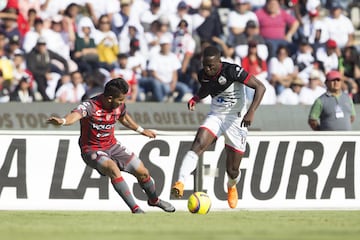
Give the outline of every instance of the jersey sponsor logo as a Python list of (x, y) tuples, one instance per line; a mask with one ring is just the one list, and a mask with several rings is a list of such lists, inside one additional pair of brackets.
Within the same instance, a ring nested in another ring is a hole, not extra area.
[(102, 113), (101, 115), (102, 111), (103, 110), (98, 110), (94, 113), (98, 116), (102, 116)]
[(219, 97), (215, 100), (219, 103), (224, 103), (225, 101), (223, 97)]
[(225, 85), (227, 81), (227, 80), (224, 76), (220, 76), (218, 79), (218, 83), (221, 85)]
[(97, 124), (93, 123), (92, 125), (92, 129), (93, 128), (97, 130), (108, 130), (114, 128), (115, 124)]

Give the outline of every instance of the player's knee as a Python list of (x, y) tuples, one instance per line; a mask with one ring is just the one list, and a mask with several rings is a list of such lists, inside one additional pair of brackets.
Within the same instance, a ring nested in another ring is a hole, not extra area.
[(136, 176), (139, 182), (142, 182), (148, 179), (150, 176), (148, 169), (144, 168), (143, 167), (142, 171), (136, 173)]
[(227, 169), (227, 173), (228, 175), (231, 179), (235, 179), (237, 178), (239, 174), (239, 170), (237, 169)]

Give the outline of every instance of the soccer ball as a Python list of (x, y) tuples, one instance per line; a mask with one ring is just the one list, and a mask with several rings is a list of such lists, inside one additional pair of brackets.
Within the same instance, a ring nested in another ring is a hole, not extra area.
[(188, 199), (188, 210), (192, 213), (203, 214), (207, 214), (209, 211), (211, 207), (211, 200), (207, 194), (203, 192), (194, 192)]

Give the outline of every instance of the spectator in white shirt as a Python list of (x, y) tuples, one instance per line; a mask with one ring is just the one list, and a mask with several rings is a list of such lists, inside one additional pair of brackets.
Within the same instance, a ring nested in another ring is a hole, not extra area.
[[(178, 81), (178, 75), (177, 71), (181, 68), (181, 64), (179, 60), (174, 53), (171, 52), (171, 47), (173, 39), (170, 33), (161, 36), (160, 41), (160, 52), (156, 54), (150, 56), (148, 67), (153, 83), (153, 96), (155, 101), (160, 102), (164, 101), (168, 97), (175, 97), (174, 102), (180, 102), (185, 94), (191, 92), (187, 85), (183, 83)], [(174, 95), (175, 91), (177, 93), (176, 98)]]
[(158, 19), (162, 14), (162, 12), (160, 8), (160, 0), (151, 0), (150, 5), (150, 9), (147, 10), (143, 12), (140, 16), (140, 22), (142, 25), (145, 31), (148, 31), (152, 22)]
[(303, 87), (301, 91), (299, 96), (300, 100), (300, 103), (306, 105), (312, 105), (316, 99), (324, 93), (326, 92), (326, 89), (323, 82), (324, 80), (325, 76), (324, 75), (321, 71), (317, 69), (313, 69), (310, 74), (309, 80), (307, 85)]
[[(70, 77), (68, 82), (64, 83), (60, 86), (56, 92), (56, 100), (57, 102), (66, 103), (76, 103), (80, 102), (82, 98), (85, 93), (85, 88), (83, 83), (83, 79), (82, 75), (79, 71), (75, 71), (70, 74)], [(64, 82), (64, 77), (63, 80)]]
[(290, 85), (290, 87), (284, 89), (278, 96), (278, 103), (285, 105), (297, 105), (300, 103), (300, 99), (299, 95), (304, 85), (302, 79), (295, 77), (292, 81)]
[(338, 59), (341, 54), (341, 52), (337, 45), (336, 41), (332, 39), (329, 39), (326, 43), (325, 47), (318, 48), (316, 52), (316, 56), (317, 60), (321, 62), (323, 66), (325, 73), (327, 73), (332, 70), (340, 68), (339, 67), (339, 59)]
[(346, 46), (348, 46), (353, 45), (354, 39), (354, 34), (355, 30), (353, 25), (351, 21), (348, 17), (343, 14), (343, 10), (341, 4), (337, 1), (332, 1), (330, 11), (330, 15), (324, 18), (324, 23), (326, 26), (328, 30), (329, 34), (329, 38), (334, 40), (339, 48), (342, 49)]
[(188, 13), (189, 8), (185, 1), (180, 1), (178, 5), (177, 6), (177, 11), (174, 13), (169, 15), (170, 24), (171, 30), (172, 32), (176, 32), (180, 20), (186, 20), (186, 21), (188, 24), (188, 32), (191, 33), (192, 29), (192, 17)]
[(276, 56), (271, 58), (269, 62), (269, 79), (270, 83), (275, 87), (275, 89), (278, 96), (284, 89), (289, 87), (293, 79), (297, 74), (297, 72), (294, 66), (294, 62), (293, 61), (289, 56), (289, 52), (286, 46), (284, 45), (280, 45), (276, 52)]
[(229, 15), (228, 16), (227, 26), (229, 29), (230, 37), (232, 37), (240, 34), (244, 32), (246, 25), (247, 22), (251, 20), (257, 23), (259, 22), (255, 13), (251, 11), (251, 6), (249, 2), (249, 0), (233, 0), (232, 3), (233, 1), (234, 10), (230, 11)]

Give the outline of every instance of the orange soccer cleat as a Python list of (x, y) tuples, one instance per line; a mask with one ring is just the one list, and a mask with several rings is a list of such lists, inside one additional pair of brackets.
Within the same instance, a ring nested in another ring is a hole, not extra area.
[(238, 194), (237, 189), (235, 184), (233, 187), (228, 187), (228, 204), (230, 208), (236, 208), (238, 201)]
[(176, 198), (181, 198), (183, 196), (184, 190), (184, 184), (182, 182), (178, 181), (173, 185), (173, 186), (171, 190), (171, 195), (172, 195)]

